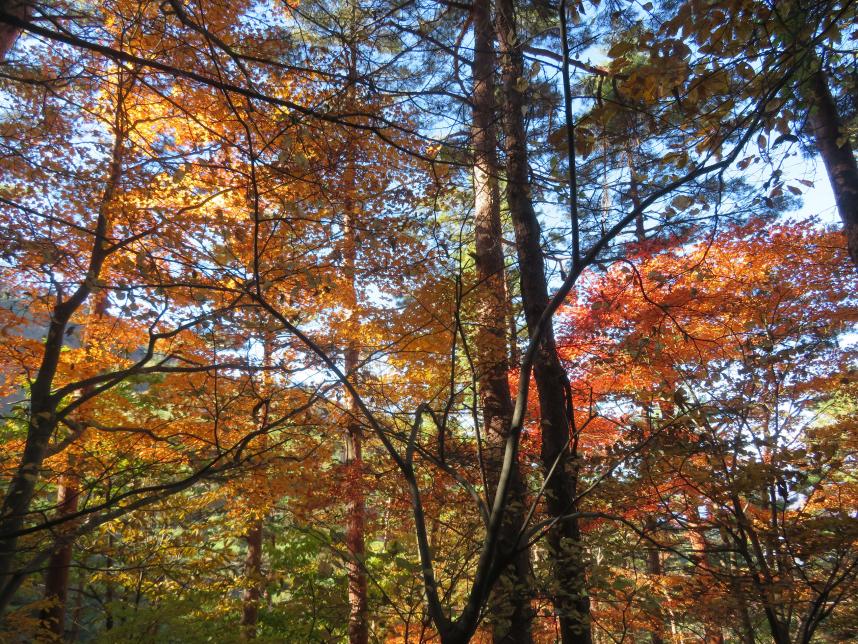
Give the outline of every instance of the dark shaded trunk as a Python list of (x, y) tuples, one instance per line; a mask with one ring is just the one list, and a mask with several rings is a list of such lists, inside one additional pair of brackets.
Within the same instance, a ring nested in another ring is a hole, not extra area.
[[(22, 20), (29, 20), (33, 12), (33, 3), (29, 0), (3, 0), (0, 4), (0, 10)], [(14, 45), (21, 32), (20, 28), (5, 23), (0, 20), (0, 62), (5, 61), (8, 53)]]
[[(17, 470), (9, 484), (0, 515), (0, 582), (4, 585), (14, 583), (13, 571), (17, 547), (17, 532), (23, 529), (47, 453), (49, 442), (56, 428), (57, 420), (56, 416), (58, 402), (51, 394), (53, 380), (57, 370), (64, 343), (65, 330), (72, 315), (83, 303), (90, 293), (90, 288), (84, 283), (72, 297), (53, 309), (44, 346), (42, 361), (37, 376), (30, 389), (30, 414), (29, 427), (23, 453)], [(94, 260), (100, 254), (97, 248), (93, 253)], [(99, 269), (102, 262), (102, 258), (96, 262)], [(12, 599), (4, 594), (4, 600)], [(100, 233), (105, 233), (102, 226)], [(0, 610), (5, 608), (5, 601)]]
[[(697, 559), (697, 564), (703, 577), (702, 584), (707, 587), (714, 585), (716, 581), (716, 575), (710, 561), (710, 547), (705, 535), (703, 527), (698, 516), (698, 525), (689, 530), (689, 539)], [(704, 644), (723, 644), (724, 640), (721, 628), (718, 624), (718, 616), (714, 611), (718, 609), (711, 605), (706, 594), (699, 597), (703, 604), (701, 608), (701, 614), (704, 630)]]
[[(40, 371), (41, 378), (37, 377), (31, 389), (31, 406), (30, 423), (24, 450), (18, 468), (9, 485), (0, 516), (0, 582), (4, 586), (18, 584), (14, 574), (18, 538), (16, 533), (23, 528), (34, 495), (42, 464), (47, 453), (48, 443), (56, 425), (55, 406), (49, 395), (50, 387), (55, 372), (62, 343), (61, 338), (68, 320), (52, 322), (46, 346), (49, 351)], [(12, 594), (4, 592), (0, 611), (5, 609)]]
[[(491, 3), (487, 0), (475, 0), (472, 10), (475, 49), (473, 63), (473, 113), (472, 136), (474, 151), (473, 177), (475, 198), (474, 225), (477, 289), (475, 289), (477, 326), (475, 342), (477, 378), (486, 442), (485, 458), (488, 481), (492, 495), (497, 486), (513, 412), (508, 376), (509, 371), (507, 333), (508, 308), (505, 285), (498, 170), (494, 73), (495, 69), (494, 32), (491, 16)], [(490, 598), (489, 605), (494, 642), (525, 643), (532, 641), (531, 626), (532, 618), (529, 549), (519, 553), (501, 576)], [(500, 553), (511, 552), (516, 545), (518, 531), (524, 519), (525, 489), (517, 466), (509, 488), (508, 508), (499, 539)]]
[(242, 616), (240, 625), (243, 638), (252, 639), (256, 637), (258, 620), (259, 602), (261, 595), (261, 578), (263, 523), (261, 519), (256, 519), (245, 537), (247, 544), (247, 549), (244, 573), (247, 585), (242, 596)]
[[(51, 600), (52, 604), (42, 615), (42, 619), (46, 621), (51, 631), (61, 638), (64, 634), (69, 578), (69, 570), (74, 550), (74, 541), (65, 539), (60, 535), (57, 546), (48, 563), (45, 582), (45, 598)], [(60, 517), (73, 515), (78, 509), (79, 489), (80, 485), (75, 456), (71, 453), (67, 459), (67, 466), (57, 490), (57, 512)], [(107, 290), (101, 290), (93, 297), (93, 307), (85, 328), (83, 344), (91, 347), (91, 338), (93, 325), (97, 325), (108, 313), (109, 301)], [(78, 420), (82, 427), (86, 427), (86, 404), (80, 412)], [(85, 386), (82, 391), (82, 396), (92, 396), (95, 386)], [(77, 441), (86, 440), (82, 434)], [(110, 233), (109, 225), (106, 233)]]
[[(17, 534), (24, 526), (41, 472), (43, 462), (47, 454), (49, 442), (56, 428), (57, 420), (56, 416), (58, 401), (51, 394), (52, 385), (64, 344), (63, 340), (68, 321), (90, 293), (90, 288), (84, 283), (71, 299), (54, 308), (46, 339), (43, 357), (38, 374), (31, 387), (29, 427), (23, 453), (15, 474), (10, 482), (0, 516), (0, 585), (15, 584), (14, 568), (17, 551)], [(11, 593), (4, 592), (0, 611), (4, 610), (11, 597)], [(89, 273), (97, 277), (103, 257), (94, 262), (98, 268)], [(101, 254), (95, 250), (93, 258)]]
[[(836, 103), (831, 93), (826, 73), (820, 66), (809, 78), (806, 88), (810, 110), (809, 123), (816, 145), (823, 160), (834, 195), (838, 212), (843, 223), (851, 258), (858, 268), (858, 165), (845, 127), (840, 117)], [(814, 62), (818, 64), (818, 60), (814, 55)]]
[[(541, 457), (545, 474), (558, 463), (546, 486), (546, 502), (549, 514), (558, 519), (547, 536), (553, 576), (552, 598), (559, 618), (561, 639), (566, 644), (591, 644), (589, 597), (586, 591), (584, 553), (577, 519), (568, 515), (576, 510), (577, 468), (568, 380), (557, 354), (552, 327), (550, 323), (541, 339), (534, 361), (534, 376), (538, 393), (542, 439)], [(528, 155), (523, 110), (525, 103), (520, 80), (524, 78), (523, 59), (512, 0), (499, 0), (496, 28), (501, 47), (504, 103), (503, 107), (507, 172), (507, 199), (515, 231), (520, 272), (522, 298), (529, 332), (531, 336), (549, 301), (548, 289), (540, 240), (540, 226), (534, 210), (530, 191)]]
[[(742, 500), (737, 494), (731, 494), (732, 511), (736, 521), (736, 530), (732, 531), (733, 543), (737, 553), (742, 557), (750, 573), (750, 578), (758, 600), (762, 606), (775, 644), (790, 644), (789, 628), (781, 617), (781, 608), (775, 590), (777, 582), (769, 567), (757, 532), (753, 522), (745, 515)], [(705, 547), (705, 539), (701, 544)]]
[[(58, 544), (49, 561), (46, 573), (45, 584), (45, 598), (52, 603), (42, 612), (41, 617), (48, 629), (60, 639), (64, 636), (70, 566), (73, 554), (74, 543), (60, 538)], [(73, 462), (69, 462), (68, 471), (64, 476), (57, 490), (58, 513), (59, 517), (73, 515), (78, 510), (79, 485)]]
[[(367, 583), (367, 578), (364, 565), (365, 555), (365, 521), (366, 509), (362, 478), (363, 463), (362, 458), (362, 434), (360, 424), (352, 421), (347, 428), (345, 441), (347, 476), (347, 506), (346, 545), (349, 552), (349, 557), (346, 564), (348, 580), (349, 618), (348, 631), (350, 644), (367, 644), (369, 639)], [(352, 409), (352, 414), (356, 414), (358, 410)]]
[[(647, 547), (647, 573), (652, 577), (652, 581), (659, 583), (663, 572), (660, 549), (653, 543), (650, 543)], [(657, 599), (655, 619), (656, 622), (653, 629), (650, 640), (652, 644), (664, 644), (664, 620), (660, 605)], [(647, 533), (653, 536), (657, 528), (655, 519), (649, 519), (646, 525)]]
[[(350, 644), (367, 644), (369, 640), (368, 599), (368, 585), (365, 567), (365, 539), (366, 505), (363, 477), (362, 444), (363, 438), (359, 407), (355, 398), (350, 398), (348, 420), (345, 430), (344, 461), (346, 469), (346, 531), (345, 540), (349, 553), (347, 564), (349, 612), (348, 633)], [(356, 202), (356, 172), (358, 149), (358, 142), (351, 139), (347, 142), (345, 166), (343, 176), (344, 204), (343, 225), (343, 257), (345, 277), (344, 294), (344, 306), (349, 313), (345, 322), (346, 344), (344, 367), (345, 375), (354, 381), (359, 364), (358, 336), (360, 328), (356, 283), (358, 206)], [(354, 86), (357, 76), (356, 66), (357, 49), (352, 43), (349, 48), (349, 75), (352, 85), (349, 90), (350, 103), (354, 101)]]

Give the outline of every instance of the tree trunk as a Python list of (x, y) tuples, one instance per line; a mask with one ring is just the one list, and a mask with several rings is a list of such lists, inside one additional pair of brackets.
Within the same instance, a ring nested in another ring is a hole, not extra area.
[[(8, 53), (14, 45), (21, 32), (19, 27), (6, 23), (0, 20), (0, 62), (4, 62)], [(3, 0), (0, 4), (0, 11), (7, 13), (16, 18), (27, 20), (31, 18), (33, 10), (33, 3), (29, 0)]]
[(736, 530), (731, 531), (736, 552), (741, 555), (749, 569), (751, 578), (759, 601), (762, 606), (771, 631), (772, 638), (775, 644), (791, 644), (789, 629), (785, 620), (781, 618), (778, 600), (775, 591), (776, 579), (768, 565), (759, 537), (753, 522), (749, 520), (743, 508), (742, 500), (735, 492), (731, 497), (732, 511), (736, 521)]
[[(647, 572), (651, 577), (653, 582), (660, 583), (663, 570), (660, 550), (654, 543), (650, 543), (647, 547)], [(664, 644), (664, 621), (660, 605), (656, 606), (656, 623), (650, 638), (651, 644)], [(656, 520), (652, 519), (648, 519), (646, 527), (647, 533), (653, 536), (657, 528)]]
[[(42, 611), (41, 618), (46, 624), (47, 628), (56, 635), (58, 639), (62, 639), (65, 631), (65, 621), (67, 602), (69, 575), (73, 552), (74, 543), (60, 538), (58, 544), (49, 561), (45, 581), (45, 598), (51, 601), (49, 606)], [(68, 470), (64, 475), (57, 491), (58, 515), (62, 517), (74, 514), (78, 510), (79, 488), (78, 479), (73, 460), (69, 459)]]
[[(347, 565), (349, 608), (349, 621), (348, 630), (350, 644), (367, 644), (369, 638), (368, 615), (367, 578), (364, 565), (365, 553), (365, 497), (362, 481), (362, 431), (359, 423), (352, 420), (347, 428), (345, 442), (347, 477), (347, 510), (346, 543), (349, 553)], [(356, 418), (357, 410), (353, 404), (350, 410), (352, 418)]]
[[(559, 519), (547, 535), (553, 572), (552, 600), (559, 618), (561, 639), (564, 644), (591, 644), (589, 597), (586, 591), (585, 567), (578, 520), (567, 515), (576, 510), (577, 471), (574, 436), (569, 432), (572, 420), (568, 381), (557, 354), (552, 325), (549, 323), (539, 345), (534, 362), (534, 376), (538, 392), (542, 438), (541, 456), (545, 473), (558, 464), (546, 487), (546, 502), (550, 515)], [(507, 169), (507, 199), (515, 231), (520, 272), (521, 288), (526, 320), (531, 336), (549, 300), (540, 236), (540, 226), (533, 207), (530, 191), (528, 155), (523, 110), (526, 104), (520, 83), (524, 75), (521, 43), (517, 30), (513, 0), (499, 0), (496, 28), (501, 48), (504, 103), (503, 107)]]
[(625, 151), (625, 155), (630, 177), (629, 191), (629, 195), (633, 208), (639, 211), (635, 219), (635, 235), (638, 243), (642, 243), (646, 241), (646, 234), (643, 214), (643, 210), (639, 210), (641, 204), (639, 186), (636, 171), (635, 154), (634, 150), (640, 147), (639, 139), (635, 136)]
[[(487, 475), (492, 494), (497, 486), (513, 411), (508, 376), (509, 372), (507, 334), (508, 309), (505, 285), (498, 171), (494, 72), (495, 68), (494, 34), (489, 0), (475, 0), (472, 10), (475, 49), (473, 63), (473, 113), (472, 136), (474, 152), (473, 180), (475, 197), (474, 226), (477, 286), (475, 290), (477, 325), (475, 341), (477, 378), (486, 440)], [(489, 601), (494, 642), (531, 643), (532, 610), (529, 550), (519, 553), (501, 577)], [(499, 540), (500, 552), (509, 552), (515, 547), (518, 531), (524, 519), (525, 489), (517, 467), (509, 489), (508, 510)]]
[[(362, 428), (359, 418), (361, 414), (356, 399), (350, 398), (347, 425), (345, 429), (344, 462), (346, 470), (347, 521), (345, 538), (349, 554), (347, 565), (349, 610), (348, 634), (350, 644), (367, 644), (369, 639), (367, 574), (364, 565), (366, 508), (365, 493), (363, 485)], [(343, 178), (344, 201), (343, 228), (343, 257), (345, 278), (343, 304), (348, 312), (345, 324), (346, 340), (344, 371), (348, 378), (354, 379), (359, 363), (359, 348), (357, 340), (360, 328), (356, 285), (357, 241), (356, 228), (358, 224), (359, 210), (356, 200), (356, 187), (357, 143), (349, 132)], [(349, 100), (354, 102), (354, 83), (357, 77), (356, 62), (357, 50), (352, 43), (349, 48), (349, 77), (352, 84), (349, 89)]]
[[(42, 619), (46, 621), (51, 631), (61, 638), (65, 630), (66, 605), (68, 592), (69, 570), (74, 550), (74, 542), (60, 538), (56, 549), (49, 560), (45, 582), (45, 598), (53, 601), (51, 607), (43, 611)], [(80, 483), (74, 453), (67, 457), (67, 465), (57, 492), (57, 510), (60, 517), (73, 515), (78, 509), (79, 489)], [(109, 300), (107, 290), (101, 290), (94, 296), (92, 309), (87, 322), (84, 327), (84, 337), (82, 343), (85, 348), (90, 347), (93, 328), (108, 314)], [(78, 422), (82, 427), (86, 427), (87, 405), (83, 405), (79, 412)], [(83, 396), (91, 396), (95, 386), (85, 386), (81, 392)], [(77, 437), (78, 442), (85, 440), (84, 435)], [(110, 226), (107, 225), (106, 235), (110, 235)]]
[(246, 639), (256, 638), (261, 587), (260, 579), (261, 575), (263, 524), (262, 519), (255, 519), (252, 526), (246, 535), (247, 551), (245, 562), (245, 576), (247, 585), (242, 596), (243, 603), (242, 610), (241, 627), (242, 637)]
[(843, 223), (850, 255), (858, 268), (858, 165), (847, 133), (830, 90), (827, 75), (814, 55), (814, 63), (820, 65), (807, 82), (807, 95), (811, 111), (809, 122), (817, 147), (823, 160), (834, 195), (839, 215)]
[[(715, 583), (716, 579), (709, 558), (710, 547), (704, 533), (705, 529), (698, 516), (697, 525), (689, 529), (689, 539), (698, 559), (698, 565), (704, 576), (703, 585), (709, 586)], [(704, 628), (704, 644), (723, 644), (724, 640), (721, 628), (716, 622), (713, 612), (716, 608), (709, 603), (709, 598), (704, 595), (699, 598), (702, 604), (701, 616)]]
[[(58, 367), (66, 328), (72, 315), (89, 295), (90, 289), (84, 283), (72, 297), (54, 308), (46, 339), (42, 362), (37, 376), (30, 389), (30, 422), (24, 449), (18, 468), (9, 485), (0, 516), (0, 585), (5, 586), (16, 583), (13, 571), (17, 550), (17, 534), (24, 526), (48, 449), (49, 442), (56, 428), (57, 401), (51, 395), (53, 380)], [(11, 594), (4, 592), (0, 612), (4, 609), (11, 598)], [(93, 280), (99, 273), (92, 270)], [(94, 251), (94, 257), (100, 253)]]

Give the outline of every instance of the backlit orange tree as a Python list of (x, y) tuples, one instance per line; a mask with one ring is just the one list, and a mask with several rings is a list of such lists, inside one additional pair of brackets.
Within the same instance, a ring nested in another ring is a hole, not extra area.
[[(586, 432), (592, 480), (609, 473), (610, 481), (584, 503), (587, 509), (601, 515), (590, 529), (604, 539), (615, 529), (636, 545), (605, 552), (597, 567), (607, 583), (598, 594), (597, 625), (606, 632), (653, 632), (663, 639), (690, 629), (714, 642), (731, 635), (745, 641), (764, 630), (777, 642), (814, 641), (820, 623), (854, 593), (858, 563), (855, 550), (854, 446), (848, 438), (832, 442), (833, 437), (853, 434), (854, 374), (852, 337), (856, 316), (853, 273), (847, 262), (844, 237), (802, 222), (776, 226), (757, 221), (722, 234), (716, 242), (641, 248), (638, 255), (613, 265), (605, 275), (594, 279), (586, 300), (569, 309), (562, 348), (579, 402), (594, 418)], [(622, 467), (605, 467), (622, 456)]]

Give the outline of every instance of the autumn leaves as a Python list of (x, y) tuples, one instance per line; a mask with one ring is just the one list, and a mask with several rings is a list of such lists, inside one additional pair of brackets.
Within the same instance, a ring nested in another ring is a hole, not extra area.
[[(855, 574), (852, 422), (854, 285), (840, 237), (813, 224), (774, 223), (806, 179), (787, 180), (775, 165), (787, 144), (809, 133), (848, 189), (849, 142), (842, 58), (831, 27), (848, 6), (814, 8), (820, 32), (791, 31), (799, 6), (758, 25), (755, 2), (643, 4), (620, 14), (579, 4), (316, 2), (302, 4), (206, 1), (157, 3), (119, 1), (39, 8), (3, 69), (3, 93), (17, 111), (2, 114), (0, 278), (17, 303), (0, 309), (4, 394), (15, 398), (3, 412), (2, 600), (10, 630), (70, 637), (203, 639), (224, 634), (277, 641), (556, 641), (583, 643), (632, 637), (659, 642), (697, 637), (808, 642), (852, 615)], [(612, 59), (599, 67), (576, 59), (593, 42)], [(756, 180), (749, 170), (770, 165), (771, 175)]]

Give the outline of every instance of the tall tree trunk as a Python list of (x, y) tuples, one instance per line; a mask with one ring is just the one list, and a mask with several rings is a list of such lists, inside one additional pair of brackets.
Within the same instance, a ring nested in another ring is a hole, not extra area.
[[(33, 2), (30, 0), (3, 0), (0, 3), (0, 11), (4, 12), (18, 19), (27, 20), (31, 18), (33, 10)], [(0, 20), (0, 62), (4, 62), (8, 53), (14, 45), (21, 31), (19, 27), (7, 23)]]
[[(42, 612), (41, 617), (50, 632), (54, 633), (58, 639), (62, 639), (65, 631), (65, 618), (67, 610), (68, 583), (74, 545), (73, 541), (67, 541), (60, 537), (58, 544), (50, 558), (46, 572), (45, 585), (45, 597), (52, 603)], [(79, 484), (74, 459), (70, 458), (57, 492), (58, 514), (61, 517), (73, 515), (78, 510)]]
[[(359, 408), (356, 399), (350, 398), (348, 419), (345, 431), (344, 459), (347, 479), (347, 508), (346, 543), (349, 553), (347, 564), (349, 611), (348, 633), (350, 644), (367, 644), (369, 638), (367, 577), (364, 563), (365, 551), (366, 502), (362, 476), (363, 472), (362, 445), (363, 439)], [(359, 363), (358, 337), (360, 326), (356, 282), (358, 206), (356, 202), (356, 172), (358, 145), (349, 132), (343, 178), (344, 200), (343, 225), (343, 257), (345, 278), (343, 304), (348, 312), (345, 324), (346, 344), (344, 367), (345, 373), (350, 379), (354, 379)], [(357, 76), (356, 61), (358, 48), (350, 42), (349, 51), (349, 101), (355, 101), (354, 86)]]
[[(350, 555), (347, 563), (349, 603), (350, 607), (349, 620), (349, 639), (351, 644), (366, 644), (368, 640), (368, 616), (367, 579), (364, 566), (365, 546), (364, 540), (366, 507), (362, 478), (363, 467), (362, 454), (362, 428), (358, 418), (359, 410), (356, 403), (353, 399), (349, 406), (349, 420), (346, 428), (344, 460), (347, 468), (347, 509), (346, 544)], [(345, 369), (346, 374), (353, 374), (358, 364), (358, 351), (355, 338), (351, 336), (346, 352)], [(352, 247), (352, 251), (345, 254), (354, 257), (353, 225), (348, 225), (352, 241), (346, 245)], [(357, 315), (352, 308), (352, 316)], [(352, 281), (352, 297), (354, 292)]]
[[(253, 639), (257, 637), (257, 630), (260, 599), (264, 585), (262, 569), (264, 514), (257, 514), (259, 507), (256, 511), (250, 521), (245, 537), (247, 548), (244, 570), (245, 586), (242, 597), (241, 635), (243, 639)], [(258, 420), (261, 430), (268, 426), (270, 415), (270, 403), (272, 394), (269, 370), (272, 364), (272, 337), (266, 333), (260, 338), (263, 346), (263, 367), (261, 397), (261, 416), (254, 416), (254, 420)], [(267, 484), (267, 471), (263, 460), (251, 473), (251, 485), (258, 488)], [(260, 435), (260, 452), (264, 453), (268, 446), (267, 434)]]
[[(660, 550), (654, 543), (650, 543), (647, 547), (647, 572), (651, 577), (651, 581), (660, 583), (663, 570)], [(650, 638), (651, 644), (664, 644), (664, 621), (662, 611), (659, 604), (656, 605), (656, 623)], [(654, 518), (649, 518), (646, 523), (647, 534), (654, 535), (657, 529), (657, 524)]]
[[(740, 583), (739, 576), (740, 572), (735, 553), (729, 560), (731, 593), (735, 600), (740, 619), (741, 625), (737, 625), (734, 629), (738, 634), (744, 644), (755, 644), (755, 631), (751, 617), (747, 593)], [(724, 532), (722, 529), (722, 540)]]
[(790, 644), (791, 640), (787, 620), (783, 619), (783, 612), (776, 591), (777, 580), (767, 562), (759, 535), (754, 524), (745, 513), (743, 501), (736, 492), (730, 498), (732, 511), (736, 521), (736, 529), (731, 531), (732, 543), (736, 552), (742, 556), (748, 569), (759, 602), (762, 606), (771, 631), (772, 638), (775, 644)]
[(815, 55), (812, 60), (818, 67), (808, 80), (806, 87), (807, 97), (810, 107), (809, 125), (818, 149), (823, 160), (834, 195), (839, 215), (843, 223), (851, 258), (858, 268), (858, 168), (852, 146), (830, 89), (828, 78), (818, 59)]
[[(498, 174), (495, 91), (495, 52), (490, 0), (475, 0), (472, 6), (474, 36), (472, 137), (474, 152), (473, 180), (475, 197), (474, 226), (477, 286), (475, 293), (477, 300), (476, 364), (480, 403), (487, 442), (486, 449), (487, 476), (493, 492), (496, 487), (503, 461), (505, 444), (510, 429), (513, 407), (510, 393), (507, 333), (508, 307), (505, 288)], [(489, 611), (493, 621), (493, 642), (526, 643), (532, 641), (531, 632), (532, 613), (529, 550), (519, 553), (501, 577), (490, 599)], [(509, 491), (508, 511), (499, 541), (501, 553), (515, 549), (518, 531), (524, 519), (525, 490), (520, 472), (517, 467)]]
[[(716, 578), (710, 560), (710, 547), (704, 532), (705, 528), (698, 515), (696, 525), (689, 530), (689, 540), (698, 559), (698, 565), (704, 577), (702, 584), (708, 587), (716, 582)], [(721, 628), (716, 622), (716, 615), (712, 613), (714, 608), (710, 605), (707, 597), (704, 594), (701, 598), (703, 604), (701, 613), (704, 629), (704, 644), (723, 644), (724, 640)]]
[[(51, 600), (51, 606), (42, 613), (42, 619), (46, 621), (50, 630), (61, 639), (65, 630), (65, 618), (67, 611), (67, 603), (69, 572), (74, 550), (74, 542), (64, 539), (61, 535), (48, 563), (45, 581), (45, 598)], [(80, 482), (73, 447), (69, 447), (69, 455), (66, 460), (66, 469), (57, 490), (57, 512), (60, 517), (72, 516), (78, 510), (79, 488)], [(109, 303), (108, 292), (100, 289), (93, 298), (92, 309), (84, 326), (82, 342), (84, 349), (92, 348), (92, 335), (108, 312)], [(86, 430), (88, 405), (83, 405), (78, 414), (78, 424)], [(82, 396), (90, 396), (94, 392), (94, 385), (83, 387)], [(109, 224), (104, 234), (108, 237), (111, 233), (111, 227)], [(77, 437), (77, 443), (86, 439), (83, 434)]]
[[(576, 445), (574, 440), (568, 379), (558, 357), (552, 327), (550, 323), (541, 339), (534, 361), (534, 376), (538, 392), (542, 438), (541, 458), (546, 475), (557, 464), (546, 486), (546, 501), (549, 513), (558, 520), (549, 532), (548, 542), (553, 572), (552, 596), (559, 619), (561, 639), (564, 644), (590, 644), (591, 636), (589, 599), (586, 589), (584, 553), (577, 519), (568, 515), (576, 510), (577, 473)], [(520, 80), (525, 77), (520, 37), (516, 26), (514, 0), (498, 0), (496, 30), (501, 47), (504, 104), (503, 108), (507, 170), (507, 199), (515, 231), (520, 272), (522, 298), (529, 332), (533, 333), (549, 299), (543, 256), (540, 241), (541, 230), (533, 207), (529, 181), (529, 166), (523, 110), (526, 106)]]
[(263, 524), (263, 520), (259, 518), (253, 520), (252, 525), (245, 537), (247, 544), (244, 575), (248, 584), (243, 593), (242, 615), (240, 624), (243, 639), (252, 639), (256, 637), (258, 620), (259, 604), (261, 593), (260, 579), (261, 575)]

